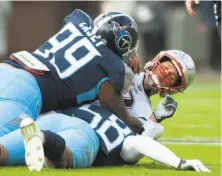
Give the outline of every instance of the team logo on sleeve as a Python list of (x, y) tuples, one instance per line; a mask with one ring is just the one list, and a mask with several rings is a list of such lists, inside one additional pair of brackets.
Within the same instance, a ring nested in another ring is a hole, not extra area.
[(117, 23), (115, 22), (111, 22), (114, 24), (113, 27), (113, 32), (115, 36), (115, 39), (116, 45), (118, 48), (118, 49), (122, 50), (129, 49), (131, 46), (132, 42), (132, 38), (129, 32), (127, 31)]

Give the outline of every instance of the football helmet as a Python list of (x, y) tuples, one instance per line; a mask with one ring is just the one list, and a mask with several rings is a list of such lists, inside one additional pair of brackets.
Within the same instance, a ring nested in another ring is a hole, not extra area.
[(138, 42), (138, 27), (135, 21), (128, 15), (123, 13), (115, 12), (109, 12), (107, 13), (103, 13), (96, 17), (93, 24), (93, 28), (92, 30), (96, 35), (101, 36), (101, 37), (109, 48), (123, 59), (126, 63), (130, 60), (133, 59), (137, 52)]
[[(147, 63), (146, 64), (144, 68), (146, 71), (145, 73), (147, 77), (148, 75), (149, 84), (152, 88), (156, 89), (161, 96), (164, 96), (168, 94), (174, 94), (172, 93), (182, 92), (193, 82), (195, 75), (195, 66), (194, 62), (191, 57), (187, 54), (179, 50), (168, 50), (166, 51), (162, 51), (151, 61)], [(163, 79), (159, 80), (158, 79), (153, 72), (158, 65), (165, 61), (171, 61), (175, 67), (178, 73), (179, 77), (179, 78), (175, 84), (168, 87), (163, 87), (160, 85), (166, 85), (162, 83), (164, 82), (165, 83), (169, 82), (168, 78), (165, 72), (164, 68), (158, 67), (159, 70), (160, 68), (160, 72), (162, 75)]]

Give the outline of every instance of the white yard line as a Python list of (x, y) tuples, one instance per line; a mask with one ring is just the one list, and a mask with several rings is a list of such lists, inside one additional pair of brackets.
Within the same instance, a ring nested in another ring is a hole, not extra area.
[(208, 165), (205, 167), (210, 168), (221, 169), (221, 166), (208, 166)]
[(213, 139), (209, 139), (205, 138), (207, 139), (202, 138), (200, 139), (196, 138), (192, 139), (178, 138), (162, 138), (158, 140), (160, 142), (166, 144), (176, 144), (181, 145), (185, 144), (190, 145), (201, 145), (218, 146), (222, 146), (221, 140)]
[(194, 129), (198, 128), (202, 128), (206, 129), (204, 128), (208, 129), (212, 129), (216, 127), (212, 125), (201, 124), (203, 125), (189, 124), (185, 124), (187, 125), (172, 125), (172, 127), (176, 128), (174, 127), (181, 128), (192, 128), (190, 129), (196, 128)]

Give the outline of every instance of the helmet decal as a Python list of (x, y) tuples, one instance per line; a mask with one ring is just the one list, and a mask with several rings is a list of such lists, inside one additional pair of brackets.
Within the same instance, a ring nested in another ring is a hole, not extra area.
[(95, 18), (93, 25), (93, 30), (92, 30), (96, 35), (101, 36), (101, 39), (106, 41), (106, 46), (119, 56), (123, 61), (127, 63), (128, 61), (133, 59), (137, 52), (138, 45), (138, 27), (134, 19), (132, 18), (128, 15), (123, 13), (117, 12), (108, 12), (102, 14)]
[(130, 49), (132, 42), (132, 38), (129, 32), (127, 31), (117, 23), (112, 21), (113, 25), (113, 32), (115, 36), (115, 40), (117, 48), (121, 50)]

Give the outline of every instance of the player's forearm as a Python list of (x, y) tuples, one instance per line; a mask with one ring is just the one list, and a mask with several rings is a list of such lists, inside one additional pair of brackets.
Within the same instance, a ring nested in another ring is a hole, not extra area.
[(154, 160), (172, 167), (177, 168), (180, 162), (180, 158), (178, 157), (171, 151), (167, 148), (161, 144), (150, 138), (146, 136), (141, 136), (137, 135), (139, 136), (131, 136), (127, 138), (126, 138), (128, 145), (131, 145), (134, 150), (143, 155)]
[(143, 124), (137, 119), (129, 115), (126, 109), (125, 110), (125, 105), (123, 101), (120, 96), (120, 98), (115, 97), (117, 96), (112, 96), (108, 101), (101, 103), (100, 101), (100, 103), (102, 107), (107, 109), (113, 113), (120, 119), (135, 133), (137, 133), (141, 128)]
[[(138, 133), (138, 132), (142, 127), (143, 124), (137, 119), (133, 117), (128, 115), (129, 116), (125, 116), (124, 120), (123, 120), (127, 125), (135, 134)], [(118, 114), (117, 117), (119, 117)], [(122, 120), (121, 117), (120, 119)]]
[(106, 82), (101, 85), (99, 95), (99, 100), (102, 107), (107, 109), (113, 113), (125, 123), (133, 132), (137, 133), (141, 128), (143, 124), (139, 120), (135, 118), (130, 116), (127, 111), (125, 107), (125, 105), (122, 96), (115, 91), (111, 84), (112, 83)]

